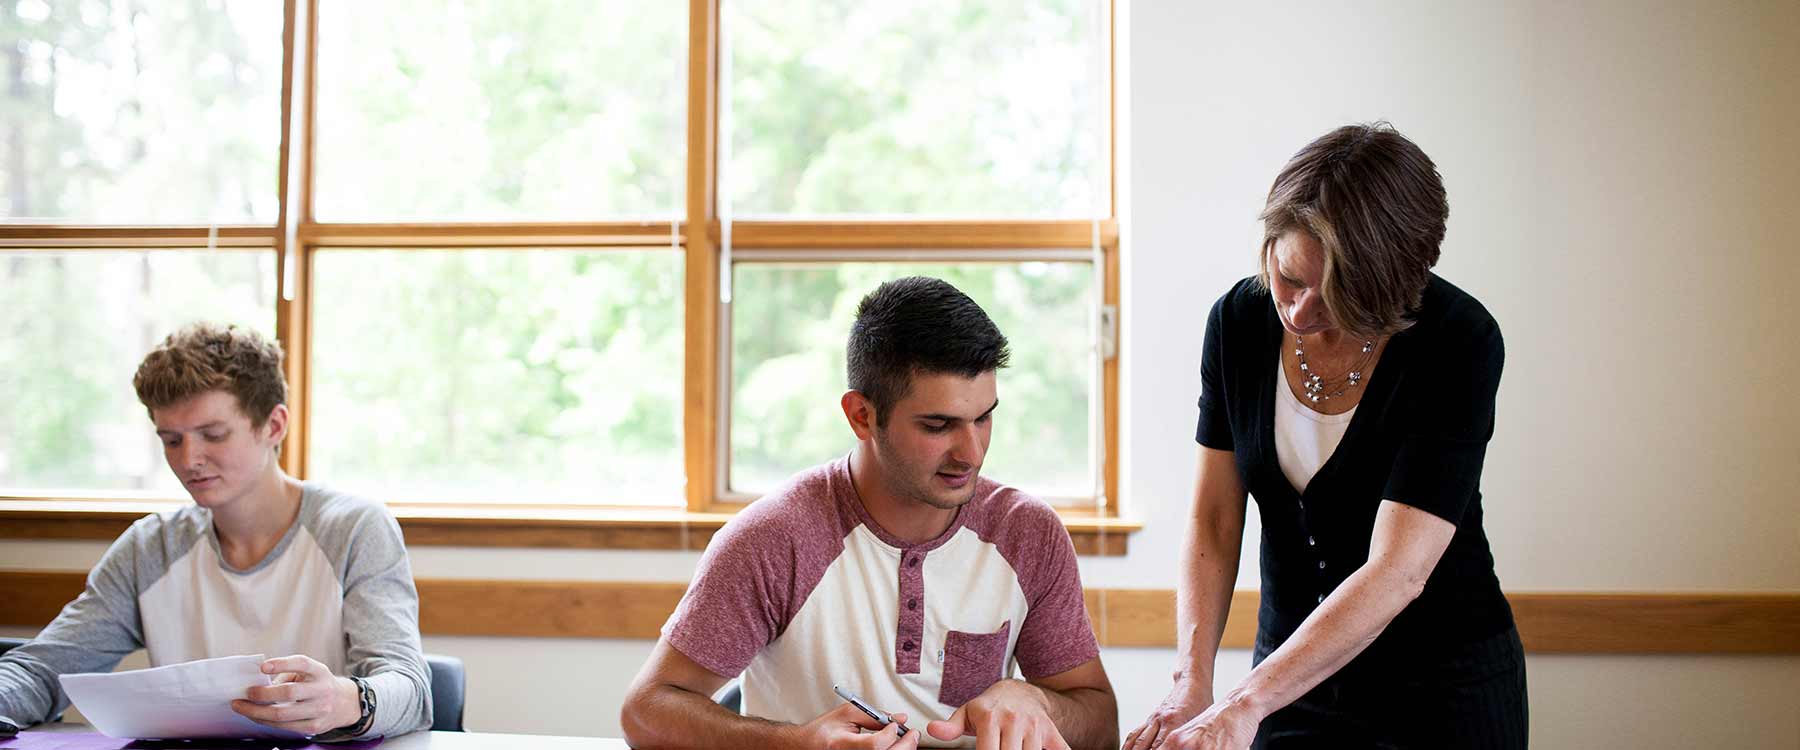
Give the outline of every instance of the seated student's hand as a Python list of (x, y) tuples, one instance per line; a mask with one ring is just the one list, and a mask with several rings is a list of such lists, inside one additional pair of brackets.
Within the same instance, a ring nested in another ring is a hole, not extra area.
[(1196, 681), (1184, 679), (1178, 681), (1167, 697), (1153, 709), (1148, 719), (1126, 736), (1122, 750), (1148, 750), (1161, 747), (1164, 738), (1208, 708), (1213, 702), (1210, 685), (1201, 685)]
[[(800, 728), (805, 739), (801, 746), (826, 750), (916, 750), (920, 735), (919, 731), (909, 731), (905, 737), (898, 737), (898, 728), (904, 725), (908, 715), (902, 713), (891, 714), (892, 722), (884, 727), (851, 704), (844, 703)], [(863, 733), (864, 729), (880, 731)]]
[(1020, 748), (1026, 750), (1071, 750), (1048, 715), (1048, 705), (1039, 689), (1017, 680), (1001, 680), (956, 710), (947, 720), (930, 722), (926, 730), (935, 738), (948, 742), (967, 735), (976, 736), (978, 750), (996, 750), (1000, 748)]
[(324, 664), (304, 655), (268, 659), (262, 665), (262, 672), (275, 675), (273, 685), (249, 687), (246, 700), (234, 700), (231, 705), (234, 711), (264, 725), (312, 736), (356, 723), (361, 717), (361, 702), (356, 685), (346, 677), (334, 676)]

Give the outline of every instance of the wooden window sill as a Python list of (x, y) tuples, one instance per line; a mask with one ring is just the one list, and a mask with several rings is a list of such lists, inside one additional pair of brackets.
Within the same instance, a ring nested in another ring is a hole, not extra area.
[[(500, 547), (665, 550), (703, 550), (715, 532), (731, 519), (733, 506), (721, 506), (721, 512), (690, 512), (676, 508), (655, 509), (489, 505), (397, 504), (390, 505), (410, 545)], [(44, 498), (0, 497), (0, 539), (41, 539), (113, 540), (143, 515), (182, 507), (187, 501), (107, 498)], [(1142, 529), (1141, 522), (1072, 511), (1061, 513), (1079, 555), (1124, 556), (1131, 534)]]

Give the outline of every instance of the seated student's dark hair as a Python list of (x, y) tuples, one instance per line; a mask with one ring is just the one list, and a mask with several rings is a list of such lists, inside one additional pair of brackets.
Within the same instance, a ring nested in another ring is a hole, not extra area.
[(1010, 355), (1006, 338), (981, 307), (950, 283), (934, 278), (916, 276), (887, 281), (859, 301), (847, 348), (848, 386), (869, 399), (876, 409), (876, 425), (883, 428), (894, 405), (908, 394), (914, 373), (949, 373), (971, 378), (1007, 366)]

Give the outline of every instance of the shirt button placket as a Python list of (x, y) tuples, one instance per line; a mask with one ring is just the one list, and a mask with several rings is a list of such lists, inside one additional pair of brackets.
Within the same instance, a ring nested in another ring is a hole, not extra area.
[[(1316, 538), (1312, 534), (1306, 533), (1306, 546), (1318, 556), (1317, 565), (1318, 569), (1322, 571), (1327, 570), (1327, 564), (1322, 555), (1317, 548)], [(1304, 501), (1297, 501), (1301, 514), (1303, 528), (1305, 524), (1305, 508)], [(1326, 595), (1323, 590), (1316, 595), (1316, 603), (1322, 604)], [(1322, 590), (1324, 582), (1320, 581)]]

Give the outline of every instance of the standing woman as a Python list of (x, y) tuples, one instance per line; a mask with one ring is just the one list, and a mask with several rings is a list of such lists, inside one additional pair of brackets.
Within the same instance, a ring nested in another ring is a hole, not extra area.
[[(1429, 271), (1438, 260), (1449, 208), (1436, 166), (1417, 146), (1384, 124), (1344, 126), (1307, 145), (1280, 171), (1267, 198), (1259, 274), (1236, 283), (1210, 310), (1205, 335), (1197, 440), (1201, 445), (1194, 508), (1185, 542), (1178, 603), (1179, 650), (1173, 691), (1125, 741), (1129, 748), (1524, 748), (1528, 737), (1524, 655), (1483, 529), (1479, 487), (1486, 443), (1491, 438), (1504, 351), (1497, 322), (1477, 300)], [(1237, 687), (1215, 701), (1214, 666), (1240, 557), (1248, 493), (1261, 513), (1261, 599), (1253, 670)]]

